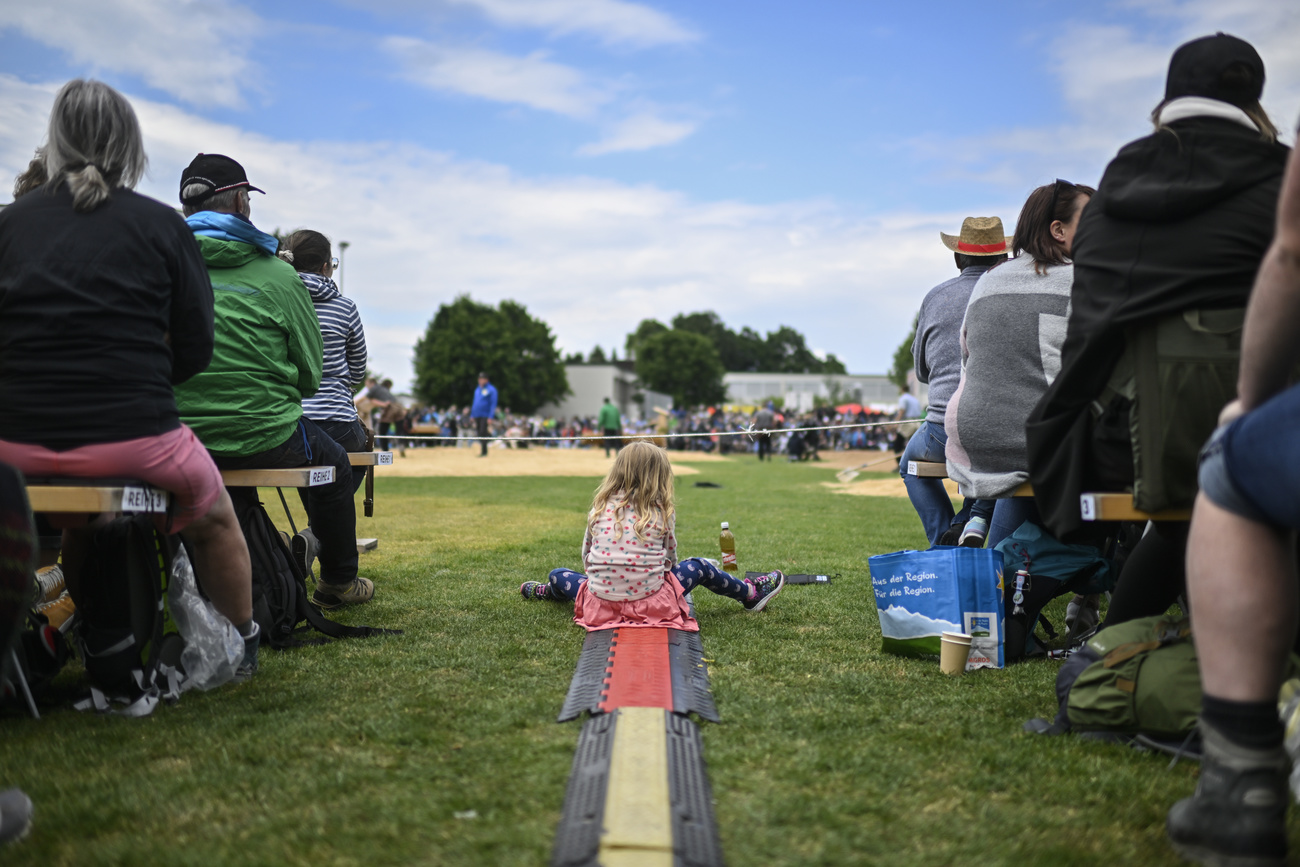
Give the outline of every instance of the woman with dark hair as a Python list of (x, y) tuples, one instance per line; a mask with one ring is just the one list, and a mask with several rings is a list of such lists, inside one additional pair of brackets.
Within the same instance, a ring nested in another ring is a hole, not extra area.
[[(246, 544), (218, 471), (203, 445), (179, 418), (172, 387), (202, 371), (210, 362), (214, 341), (212, 288), (192, 234), (173, 209), (132, 192), (147, 164), (139, 125), (129, 101), (98, 81), (73, 80), (55, 98), (44, 149), (15, 185), (25, 194), (0, 212), (0, 406), (0, 459), (31, 476), (111, 477), (139, 479), (170, 492), (174, 506), (169, 526), (190, 544), (196, 577), (216, 608), (239, 628), (247, 647), (240, 675), (255, 671), (258, 633), (252, 614), (250, 562)], [(64, 532), (63, 569), (70, 594), (76, 602), (89, 533), (80, 530)]]
[(1073, 269), (1069, 259), (1080, 218), (1094, 188), (1059, 180), (1033, 190), (1019, 213), (1012, 245), (1014, 257), (984, 273), (971, 293), (961, 330), (962, 366), (960, 382), (947, 407), (945, 421), (948, 472), (966, 498), (997, 499), (986, 541), (991, 548), (1027, 520), (1039, 520), (1031, 498), (1010, 498), (1010, 494), (1029, 479), (1024, 423), (1060, 369), (1060, 353), (1069, 314)]
[[(1147, 512), (1189, 507), (1196, 492), (1196, 454), (1215, 426), (1219, 411), (1235, 394), (1243, 310), (1257, 271), (1274, 234), (1275, 211), (1288, 148), (1276, 142), (1276, 131), (1258, 103), (1264, 84), (1264, 63), (1251, 45), (1230, 35), (1218, 34), (1183, 44), (1171, 57), (1164, 98), (1152, 114), (1156, 132), (1123, 147), (1109, 166), (1081, 221), (1074, 246), (1075, 276), (1060, 372), (1027, 423), (1030, 476), (1044, 521), (1056, 536), (1069, 542), (1081, 534), (1080, 492), (1132, 490), (1136, 507)], [(1111, 599), (1106, 625), (1164, 612), (1183, 590), (1186, 522), (1156, 522), (1127, 559)]]

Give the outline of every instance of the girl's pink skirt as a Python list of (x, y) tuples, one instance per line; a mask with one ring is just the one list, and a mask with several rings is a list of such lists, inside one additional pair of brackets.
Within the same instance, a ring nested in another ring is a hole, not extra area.
[(589, 582), (583, 582), (575, 601), (574, 621), (590, 631), (627, 627), (650, 627), (673, 628), (698, 633), (698, 623), (690, 614), (680, 583), (671, 571), (666, 571), (663, 583), (659, 590), (647, 597), (634, 600), (604, 600), (588, 590)]

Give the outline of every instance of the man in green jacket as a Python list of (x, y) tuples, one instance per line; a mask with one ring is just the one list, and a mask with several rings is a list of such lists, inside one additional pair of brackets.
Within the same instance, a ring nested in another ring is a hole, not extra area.
[(611, 447), (617, 452), (621, 447), (621, 420), (618, 408), (612, 404), (609, 397), (605, 397), (604, 402), (598, 413), (598, 426), (603, 432), (606, 457), (609, 457)]
[[(276, 257), (278, 241), (254, 227), (250, 220), (249, 190), (254, 190), (239, 162), (219, 154), (199, 154), (181, 176), (180, 196), (187, 223), (194, 232), (212, 281), (215, 303), (215, 347), (209, 368), (176, 388), (176, 398), (183, 422), (191, 427), (222, 469), (293, 467), (307, 465), (332, 465), (335, 469), (334, 483), (307, 489), (307, 512), (312, 532), (319, 541), (320, 576), (312, 602), (324, 608), (367, 602), (373, 597), (373, 582), (357, 576), (354, 502), (349, 459), (343, 448), (302, 414), (301, 399), (315, 393), (322, 379), (323, 340), (310, 295), (292, 266)], [(295, 551), (310, 568), (311, 553), (295, 539)], [(238, 508), (239, 498), (256, 497), (252, 489), (231, 489)]]

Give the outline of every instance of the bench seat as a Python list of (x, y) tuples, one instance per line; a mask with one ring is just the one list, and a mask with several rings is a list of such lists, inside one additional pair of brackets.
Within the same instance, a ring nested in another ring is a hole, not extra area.
[(334, 481), (334, 466), (304, 466), (291, 468), (222, 470), (223, 483), (228, 487), (287, 487), (296, 488), (313, 487), (330, 484)]
[(1081, 519), (1088, 522), (1109, 521), (1189, 521), (1191, 516), (1191, 509), (1172, 509), (1151, 513), (1138, 510), (1133, 506), (1133, 496), (1129, 493), (1096, 492), (1080, 494)]

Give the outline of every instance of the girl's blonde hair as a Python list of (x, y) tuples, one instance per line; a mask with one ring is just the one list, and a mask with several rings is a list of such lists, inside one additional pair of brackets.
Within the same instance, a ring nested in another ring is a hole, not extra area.
[(590, 530), (612, 501), (616, 501), (614, 516), (616, 527), (615, 541), (623, 535), (623, 517), (628, 508), (636, 517), (632, 529), (639, 540), (645, 541), (645, 530), (657, 516), (667, 525), (674, 515), (674, 484), (672, 468), (664, 449), (645, 441), (635, 441), (620, 450), (610, 471), (595, 493), (587, 522)]

